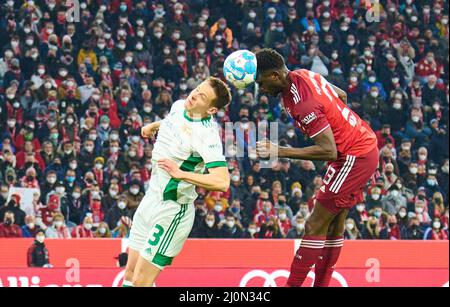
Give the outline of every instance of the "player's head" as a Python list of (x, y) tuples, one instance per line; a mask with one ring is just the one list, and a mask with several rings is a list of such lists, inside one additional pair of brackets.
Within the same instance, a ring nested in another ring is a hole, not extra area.
[(262, 49), (256, 53), (257, 63), (257, 82), (259, 86), (262, 93), (267, 94), (274, 97), (279, 95), (284, 89), (286, 85), (287, 70), (283, 56), (276, 51), (272, 49)]
[(227, 106), (231, 101), (231, 93), (229, 88), (224, 82), (219, 79), (212, 77), (210, 77), (194, 89), (190, 94), (186, 100), (185, 108), (191, 113), (195, 115), (213, 115), (223, 108)]

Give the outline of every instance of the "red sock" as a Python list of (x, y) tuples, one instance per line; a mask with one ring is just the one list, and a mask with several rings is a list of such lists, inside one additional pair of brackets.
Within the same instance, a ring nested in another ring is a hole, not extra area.
[(314, 287), (328, 287), (342, 248), (345, 239), (341, 236), (339, 237), (327, 237), (326, 240), (322, 255), (319, 260), (316, 264), (315, 269), (315, 276)]
[(291, 287), (300, 287), (303, 283), (311, 269), (317, 261), (322, 252), (325, 242), (325, 237), (304, 236), (302, 240), (300, 247), (297, 251), (291, 266), (291, 270), (289, 278), (286, 286)]

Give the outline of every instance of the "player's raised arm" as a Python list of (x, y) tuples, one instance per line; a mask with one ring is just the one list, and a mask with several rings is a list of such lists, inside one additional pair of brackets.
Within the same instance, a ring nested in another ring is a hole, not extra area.
[(346, 92), (338, 87), (330, 83), (330, 84), (334, 90), (338, 95), (341, 100), (346, 104), (347, 104), (347, 102), (348, 96)]
[(337, 158), (337, 149), (334, 137), (331, 128), (328, 128), (313, 138), (316, 145), (304, 148), (296, 148), (280, 147), (268, 141), (257, 143), (257, 150), (260, 157), (265, 158), (276, 156), (280, 158), (287, 158), (307, 160), (330, 161), (335, 161)]
[(159, 131), (161, 122), (159, 120), (158, 122), (154, 122), (145, 126), (141, 128), (141, 136), (144, 138), (151, 138)]
[(182, 171), (176, 163), (170, 160), (166, 159), (158, 160), (158, 166), (168, 172), (172, 178), (182, 180), (204, 188), (211, 191), (218, 191), (225, 192), (228, 190), (230, 183), (230, 178), (227, 166), (222, 166), (209, 169), (209, 174), (200, 174), (189, 172)]

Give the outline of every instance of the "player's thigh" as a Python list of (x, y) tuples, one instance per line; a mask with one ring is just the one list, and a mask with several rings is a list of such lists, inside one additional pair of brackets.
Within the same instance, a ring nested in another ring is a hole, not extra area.
[(187, 206), (185, 212), (181, 218), (177, 226), (176, 225), (176, 230), (172, 232), (172, 236), (166, 241), (166, 245), (160, 251), (166, 256), (172, 258), (176, 257), (181, 251), (186, 241), (190, 234), (194, 223), (195, 215), (195, 208), (192, 204)]
[(332, 221), (336, 215), (330, 211), (318, 201), (316, 201), (313, 210), (307, 220), (305, 225), (306, 229), (306, 233), (310, 235), (326, 235), (329, 226)]
[(193, 205), (181, 205), (171, 201), (159, 203), (159, 209), (152, 222), (154, 226), (150, 231), (143, 248), (141, 249), (140, 254), (147, 261), (162, 270), (166, 266), (171, 264), (174, 257), (178, 255), (192, 228), (195, 212)]
[(327, 236), (335, 237), (344, 235), (343, 234), (345, 229), (345, 222), (348, 215), (349, 211), (348, 209), (344, 209), (333, 219), (329, 226)]
[(133, 250), (139, 252), (145, 245), (146, 240), (151, 230), (154, 226), (152, 221), (154, 216), (158, 213), (158, 206), (159, 200), (150, 194), (146, 194), (142, 200), (133, 218), (133, 223), (131, 228), (130, 235), (128, 242), (128, 247)]
[(138, 257), (132, 280), (134, 287), (150, 287), (154, 285), (156, 278), (160, 275), (161, 269), (148, 261), (141, 256), (139, 254)]

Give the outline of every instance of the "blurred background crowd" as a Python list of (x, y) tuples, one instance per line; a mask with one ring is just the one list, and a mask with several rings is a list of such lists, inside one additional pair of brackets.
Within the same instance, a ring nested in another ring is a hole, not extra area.
[[(166, 1), (114, 0), (80, 0), (80, 19), (69, 22), (65, 12), (74, 5), (69, 0), (0, 1), (0, 228), (0, 237), (36, 237), (37, 247), (46, 238), (127, 237), (136, 210), (151, 176), (153, 142), (140, 137), (140, 127), (165, 117), (174, 101), (183, 98), (209, 75), (223, 78), (222, 67), (227, 54), (239, 49), (257, 50), (269, 46), (284, 55), (289, 69), (306, 68), (321, 74), (334, 84), (348, 92), (348, 105), (376, 130), (381, 155), (379, 169), (367, 186), (365, 201), (352, 209), (346, 222), (346, 239), (411, 239), (448, 240), (448, 162), (449, 51), (448, 0), (381, 0), (379, 6), (371, 7), (369, 1), (327, 0), (174, 0)], [(234, 91), (232, 105), (218, 113), (218, 122), (239, 122), (237, 129), (243, 132), (237, 142), (245, 143), (246, 158), (227, 158), (232, 183), (228, 193), (218, 193), (198, 189), (199, 196), (195, 203), (197, 215), (191, 236), (198, 238), (302, 238), (305, 222), (314, 204), (314, 194), (320, 188), (325, 170), (324, 164), (307, 161), (281, 160), (267, 167), (254, 156), (255, 135), (248, 131), (249, 123), (278, 122), (281, 145), (298, 147), (312, 144), (295, 127), (278, 100), (262, 95), (255, 86), (246, 90)], [(233, 157), (236, 150), (233, 146), (225, 146), (227, 157)]]

